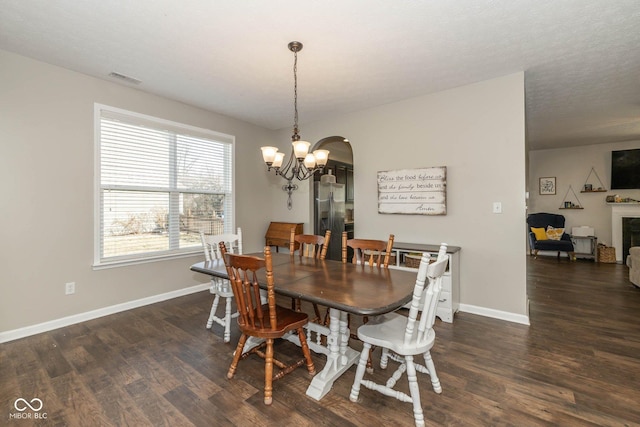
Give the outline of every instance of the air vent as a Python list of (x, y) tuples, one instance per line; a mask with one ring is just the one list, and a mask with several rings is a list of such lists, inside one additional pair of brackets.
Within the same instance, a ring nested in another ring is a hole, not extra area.
[(111, 77), (128, 82), (129, 83), (135, 84), (137, 85), (141, 83), (141, 80), (115, 72), (112, 72), (108, 75)]

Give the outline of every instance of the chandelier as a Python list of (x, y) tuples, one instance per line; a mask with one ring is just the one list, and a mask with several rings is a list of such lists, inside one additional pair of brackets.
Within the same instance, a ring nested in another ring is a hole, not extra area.
[(320, 149), (309, 153), (310, 143), (306, 141), (301, 141), (298, 132), (297, 85), (297, 54), (303, 47), (301, 42), (293, 41), (288, 44), (288, 49), (294, 53), (294, 64), (293, 68), (294, 78), (294, 122), (292, 140), (292, 148), (290, 156), (286, 164), (283, 166), (285, 153), (278, 152), (278, 148), (271, 146), (265, 146), (261, 147), (264, 162), (265, 162), (269, 171), (274, 170), (276, 175), (283, 177), (288, 182), (281, 188), (288, 193), (288, 199), (287, 203), (288, 209), (292, 209), (292, 192), (298, 188), (297, 184), (292, 183), (294, 179), (301, 181), (305, 180), (314, 175), (316, 171), (321, 171), (327, 163), (328, 159), (329, 151)]

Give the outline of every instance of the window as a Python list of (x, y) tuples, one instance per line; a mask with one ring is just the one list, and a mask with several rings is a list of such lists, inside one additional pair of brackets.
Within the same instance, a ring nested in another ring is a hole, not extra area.
[(96, 266), (130, 263), (193, 253), (202, 250), (199, 233), (216, 234), (232, 232), (234, 228), (233, 165), (234, 137), (202, 129), (96, 104), (96, 230), (94, 262)]

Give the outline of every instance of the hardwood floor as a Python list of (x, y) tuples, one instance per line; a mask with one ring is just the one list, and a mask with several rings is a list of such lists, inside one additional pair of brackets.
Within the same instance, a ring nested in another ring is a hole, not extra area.
[[(413, 426), (412, 406), (363, 388), (358, 403), (349, 402), (348, 396), (355, 372), (354, 366), (338, 380), (329, 394), (318, 402), (304, 395), (309, 379), (305, 369), (299, 369), (274, 383), (273, 406), (263, 405), (263, 361), (255, 356), (242, 361), (233, 380), (225, 379), (238, 333), (233, 327), (231, 343), (223, 344), (223, 329), (216, 324), (212, 333), (204, 328), (212, 299), (207, 291), (45, 333), (0, 345), (0, 424), (20, 426), (38, 425), (75, 426), (248, 426), (287, 425), (342, 426)], [(427, 377), (421, 377), (421, 396), (428, 425), (490, 426), (640, 426), (640, 291), (627, 281), (628, 269), (622, 265), (540, 258), (527, 260), (531, 326), (526, 326), (459, 312), (453, 324), (436, 322), (437, 339), (432, 353), (444, 392), (436, 396)], [(14, 403), (18, 398), (42, 400), (41, 416), (46, 413), (46, 419), (15, 419)], [(287, 341), (276, 346), (276, 355), (297, 355), (300, 351)], [(313, 354), (318, 371), (325, 363), (324, 356)], [(383, 377), (386, 372), (377, 368), (375, 375)], [(379, 350), (374, 353), (374, 363), (379, 359)]]

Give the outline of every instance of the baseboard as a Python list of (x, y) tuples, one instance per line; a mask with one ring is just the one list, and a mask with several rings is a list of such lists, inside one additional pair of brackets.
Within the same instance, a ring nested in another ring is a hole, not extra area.
[(529, 318), (527, 315), (523, 315), (497, 310), (471, 305), (464, 304), (460, 304), (459, 309), (460, 311), (464, 312), (507, 321), (526, 325), (530, 325)]
[(53, 320), (42, 323), (0, 333), (0, 343), (6, 342), (45, 332), (78, 323), (136, 308), (194, 293), (209, 289), (211, 285), (208, 281), (207, 283), (202, 284), (140, 299), (119, 304)]
[[(202, 284), (132, 301), (127, 302), (58, 319), (9, 331), (0, 332), (0, 343), (6, 342), (45, 332), (78, 323), (136, 308), (194, 293), (210, 289), (210, 282)], [(526, 325), (530, 325), (528, 316), (471, 305), (463, 304), (459, 304), (460, 311), (483, 316)]]

